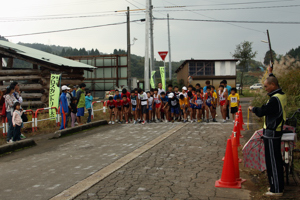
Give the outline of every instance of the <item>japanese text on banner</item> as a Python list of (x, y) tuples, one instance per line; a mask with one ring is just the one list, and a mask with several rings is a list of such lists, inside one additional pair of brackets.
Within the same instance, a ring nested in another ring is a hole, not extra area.
[[(60, 75), (55, 74), (51, 74), (50, 84), (49, 91), (49, 107), (56, 107), (58, 110), (59, 104), (59, 100), (60, 88), (58, 86), (60, 82)], [(49, 117), (51, 118), (55, 118), (56, 116), (56, 110), (54, 109), (50, 109), (49, 112)], [(51, 119), (54, 120), (56, 119)]]
[(160, 67), (161, 80), (162, 84), (162, 88), (166, 91), (165, 82), (165, 67)]
[(151, 78), (150, 82), (151, 88), (155, 88), (155, 85), (153, 77), (156, 71), (152, 71), (151, 74)]

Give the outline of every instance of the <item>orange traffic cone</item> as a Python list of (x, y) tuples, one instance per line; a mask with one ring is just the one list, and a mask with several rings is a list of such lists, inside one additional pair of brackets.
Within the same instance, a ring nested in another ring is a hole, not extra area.
[(240, 130), (246, 131), (245, 130), (243, 127), (244, 123), (243, 121), (243, 117), (241, 107), (241, 105), (238, 110), (239, 118), (239, 120)]
[(234, 126), (236, 126), (236, 131), (238, 139), (239, 138), (243, 138), (243, 136), (241, 134), (240, 128), (239, 115), (240, 114), (236, 113), (236, 117)]
[[(237, 129), (235, 125), (232, 132), (232, 133), (231, 137), (230, 135), (232, 143), (232, 149), (233, 147), (234, 144), (232, 138), (233, 140), (234, 135), (236, 135), (236, 131)], [(238, 158), (238, 162), (241, 163), (242, 161), (242, 159)], [(223, 157), (222, 160), (223, 162), (225, 159), (225, 157)]]
[(240, 177), (239, 166), (238, 150), (237, 137), (235, 132), (234, 131), (234, 135), (232, 139), (232, 145), (233, 157), (234, 167), (236, 180), (241, 182), (242, 183), (246, 181), (245, 179), (241, 179)]
[(227, 142), (226, 152), (225, 155), (225, 160), (223, 166), (222, 174), (220, 179), (215, 182), (215, 187), (230, 188), (235, 188), (240, 189), (241, 187), (241, 182), (236, 180), (233, 157), (232, 146), (231, 139), (228, 139)]

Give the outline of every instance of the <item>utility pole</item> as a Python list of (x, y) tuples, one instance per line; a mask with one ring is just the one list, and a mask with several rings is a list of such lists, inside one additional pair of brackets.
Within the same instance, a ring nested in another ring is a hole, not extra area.
[(150, 75), (154, 69), (155, 70), (154, 53), (154, 47), (153, 30), (153, 16), (152, 11), (153, 9), (152, 0), (149, 0), (150, 8)]
[(146, 18), (145, 33), (145, 58), (144, 75), (144, 89), (145, 91), (149, 91), (150, 89), (149, 72), (149, 37), (150, 19), (150, 4), (149, 0), (146, 0), (146, 13), (145, 20)]
[(172, 80), (172, 67), (171, 52), (171, 46), (170, 37), (170, 33), (169, 18), (169, 14), (167, 14), (167, 18), (168, 30), (168, 47), (169, 51), (168, 49), (169, 53), (169, 80)]
[(133, 89), (131, 87), (132, 82), (131, 77), (131, 51), (130, 34), (130, 9), (131, 8), (127, 7), (127, 66), (128, 64), (127, 71), (127, 83), (129, 90)]
[(273, 54), (272, 51), (270, 38), (268, 29), (267, 31), (267, 34), (269, 47), (270, 51), (270, 55), (271, 61), (270, 59), (271, 63), (271, 66), (269, 67), (273, 67), (274, 62), (273, 58)]

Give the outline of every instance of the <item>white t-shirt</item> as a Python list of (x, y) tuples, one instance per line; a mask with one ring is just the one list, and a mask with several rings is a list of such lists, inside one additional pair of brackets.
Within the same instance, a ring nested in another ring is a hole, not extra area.
[(148, 99), (149, 106), (152, 106), (153, 100), (154, 100), (153, 97), (149, 96), (151, 97), (149, 98)]
[(144, 91), (142, 95), (140, 94), (138, 94), (138, 97), (141, 101), (141, 105), (147, 105), (147, 100), (148, 98), (146, 93)]
[(162, 94), (161, 93), (161, 92), (165, 92), (164, 89), (159, 89), (158, 87), (158, 95)]
[(183, 97), (187, 97), (187, 92), (183, 93), (181, 92), (179, 96), (182, 94), (183, 95), (185, 96)]

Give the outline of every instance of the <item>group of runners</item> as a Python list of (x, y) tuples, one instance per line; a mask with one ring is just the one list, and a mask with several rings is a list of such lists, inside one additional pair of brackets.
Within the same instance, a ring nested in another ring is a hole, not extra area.
[(216, 110), (219, 105), (222, 117), (224, 123), (229, 120), (228, 113), (228, 109), (232, 113), (232, 117), (234, 120), (234, 114), (238, 111), (239, 101), (239, 97), (236, 88), (227, 87), (227, 80), (222, 80), (218, 88), (210, 85), (210, 81), (206, 81), (206, 85), (203, 89), (198, 82), (195, 86), (191, 85), (182, 87), (180, 92), (177, 86), (168, 85), (167, 91), (163, 91), (161, 82), (157, 85), (159, 87), (146, 92), (141, 89), (135, 89), (129, 92), (125, 89), (123, 89), (120, 95), (119, 90), (115, 90), (115, 96), (110, 96), (106, 104), (108, 110), (109, 108), (110, 118), (109, 124), (114, 124), (115, 122), (128, 124), (130, 118), (134, 124), (141, 123), (143, 124), (157, 122), (187, 122), (204, 122), (209, 123), (211, 118), (212, 122), (217, 122), (216, 117), (217, 115)]

